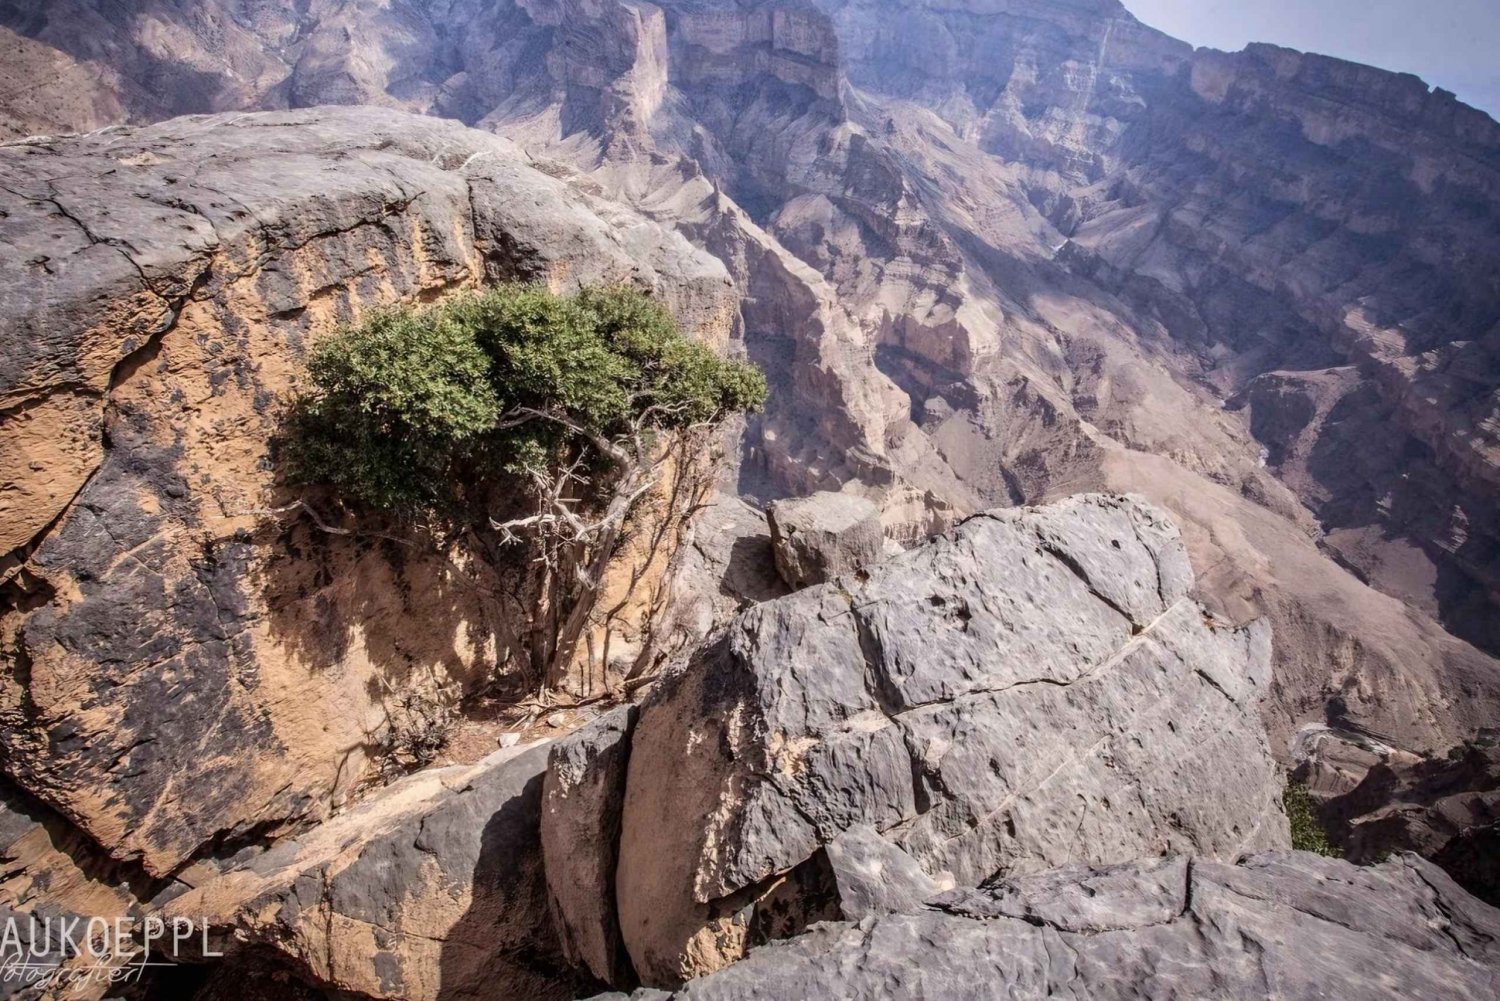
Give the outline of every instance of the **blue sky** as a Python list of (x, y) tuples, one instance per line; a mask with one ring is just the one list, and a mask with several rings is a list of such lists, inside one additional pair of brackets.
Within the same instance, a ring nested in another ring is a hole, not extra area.
[(1430, 84), (1455, 92), (1460, 99), (1500, 119), (1500, 0), (1216, 0), (1122, 0), (1127, 8), (1145, 23), (1192, 44), (1236, 51), (1250, 41), (1270, 42), (1419, 75)]

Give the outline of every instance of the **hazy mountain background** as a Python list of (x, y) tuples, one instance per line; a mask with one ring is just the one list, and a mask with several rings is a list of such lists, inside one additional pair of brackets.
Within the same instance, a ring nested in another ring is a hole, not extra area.
[(1251, 4), (1227, 0), (1131, 0), (1125, 5), (1145, 23), (1195, 45), (1235, 51), (1252, 42), (1265, 41), (1418, 75), (1429, 83), (1454, 92), (1461, 101), (1494, 114), (1500, 113), (1500, 4), (1489, 0), (1316, 0), (1266, 0)]

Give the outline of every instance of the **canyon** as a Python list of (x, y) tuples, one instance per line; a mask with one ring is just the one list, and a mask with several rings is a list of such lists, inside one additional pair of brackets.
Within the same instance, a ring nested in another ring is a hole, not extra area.
[[(1412, 77), (1261, 44), (1233, 54), (1189, 47), (1137, 22), (1116, 0), (964, 0), (948, 7), (875, 0), (338, 0), (105, 3), (100, 0), (13, 0), (0, 12), (0, 611), (0, 748), (13, 844), (6, 907), (44, 900), (71, 913), (207, 913), (235, 950), (194, 988), (206, 1000), (254, 980), (372, 997), (569, 996), (642, 982), (693, 997), (814, 996), (858, 953), (898, 964), (922, 941), (943, 940), (988, 978), (983, 957), (1064, 937), (1086, 971), (1139, 963), (1144, 941), (1235, 978), (1227, 944), (1192, 937), (1230, 913), (1264, 932), (1266, 895), (1288, 885), (1299, 929), (1332, 905), (1355, 914), (1345, 959), (1399, 939), (1412, 980), (1398, 989), (1494, 981), (1494, 913), (1410, 849), (1493, 903), (1500, 674), (1500, 123)], [(685, 466), (611, 571), (609, 613), (555, 691), (520, 747), (485, 748), (393, 780), (383, 756), (394, 692), (423, 688), (463, 702), (521, 684), (503, 570), (473, 551), (416, 546), (393, 525), (331, 526), (286, 487), (275, 438), (308, 344), (372, 310), (508, 279), (559, 288), (629, 280), (660, 296), (690, 335), (761, 365), (772, 385), (765, 411), (728, 430), (716, 465)], [(1279, 797), (1284, 770), (1307, 782), (1360, 867), (1290, 854)], [(797, 498), (836, 491), (858, 554), (820, 563), (787, 541)], [(594, 716), (641, 671), (663, 672), (638, 709)], [(1435, 945), (1401, 930), (1398, 914), (1442, 915), (1450, 934)], [(1278, 970), (1307, 963), (1294, 934), (1265, 932)], [(1106, 886), (1099, 913), (1068, 911), (1080, 886)], [(857, 877), (869, 865), (906, 881), (877, 889)], [(1036, 761), (1009, 756), (1023, 734)]]

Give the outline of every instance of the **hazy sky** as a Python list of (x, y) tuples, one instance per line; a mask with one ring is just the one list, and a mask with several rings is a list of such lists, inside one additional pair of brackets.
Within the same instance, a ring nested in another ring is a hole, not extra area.
[(1194, 45), (1237, 51), (1250, 41), (1265, 41), (1420, 75), (1428, 83), (1455, 92), (1460, 99), (1500, 119), (1500, 0), (1122, 0), (1141, 21)]

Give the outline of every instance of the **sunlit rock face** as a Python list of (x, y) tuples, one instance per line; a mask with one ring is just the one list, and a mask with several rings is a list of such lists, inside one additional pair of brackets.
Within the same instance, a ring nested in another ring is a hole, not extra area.
[(1256, 710), (1269, 685), (1271, 631), (1263, 620), (1238, 630), (1213, 621), (1190, 595), (1194, 576), (1180, 535), (1161, 511), (1137, 499), (1087, 494), (1043, 507), (982, 513), (923, 546), (758, 606), (734, 618), (722, 640), (707, 646), (644, 701), (633, 733), (624, 789), (616, 883), (620, 935), (643, 982), (667, 986), (717, 970), (783, 927), (890, 905), (857, 896), (847, 877), (856, 857), (880, 853), (879, 865), (915, 885), (976, 886), (990, 876), (1032, 873), (1079, 861), (1110, 862), (1160, 855), (1197, 854), (1223, 858), (1289, 844), (1278, 773)]

